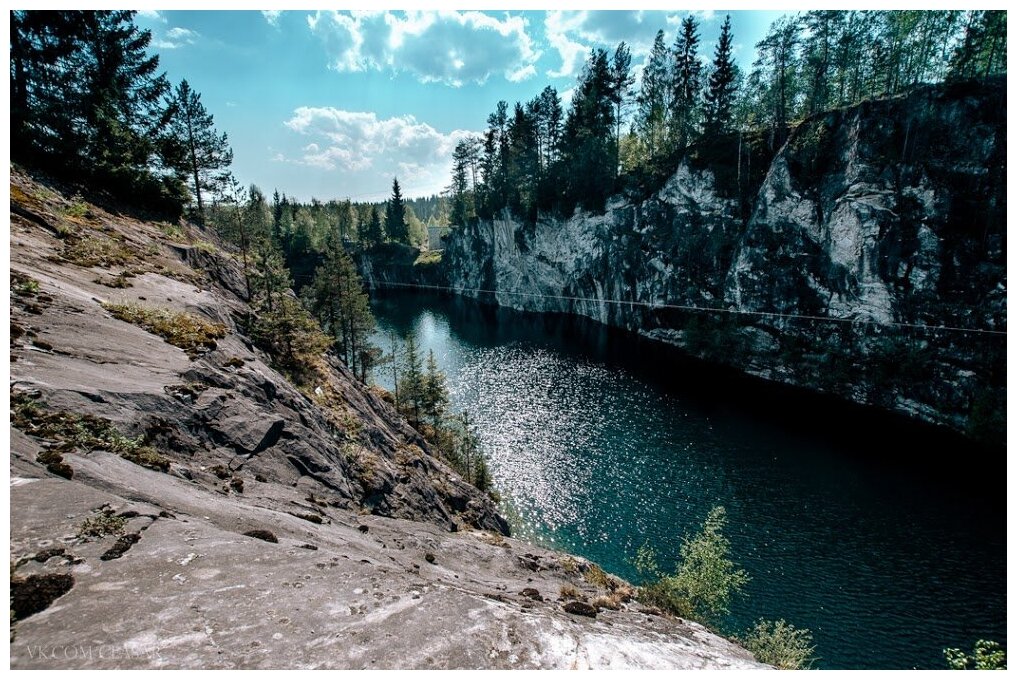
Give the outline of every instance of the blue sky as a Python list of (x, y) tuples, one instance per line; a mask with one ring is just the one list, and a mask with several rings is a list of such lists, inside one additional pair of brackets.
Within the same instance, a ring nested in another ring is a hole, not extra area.
[[(498, 100), (527, 101), (550, 83), (567, 98), (591, 46), (612, 48), (623, 39), (633, 48), (633, 64), (640, 67), (658, 29), (664, 29), (670, 45), (686, 11), (508, 11), (350, 12), (325, 10), (273, 12), (251, 11), (146, 11), (140, 12), (135, 22), (153, 32), (152, 49), (160, 54), (162, 68), (174, 83), (185, 78), (199, 91), (218, 128), (228, 133), (235, 154), (234, 173), (244, 183), (255, 183), (268, 193), (275, 189), (297, 198), (375, 200), (387, 197), (393, 176), (398, 176), (407, 196), (435, 193), (447, 185), (451, 151), (461, 136), (481, 131)], [(737, 58), (745, 69), (751, 64), (753, 47), (780, 12), (731, 11)], [(698, 11), (703, 53), (711, 56), (725, 11)]]

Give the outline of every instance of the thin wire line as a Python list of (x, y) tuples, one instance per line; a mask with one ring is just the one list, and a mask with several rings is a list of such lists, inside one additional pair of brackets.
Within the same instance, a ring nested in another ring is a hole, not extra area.
[(929, 331), (941, 331), (999, 336), (1007, 337), (1007, 331), (1002, 331), (941, 325), (936, 326), (932, 325), (901, 322), (882, 322), (852, 318), (841, 318), (793, 313), (785, 313), (713, 308), (643, 301), (632, 301), (520, 292), (467, 287), (453, 287), (424, 284), (380, 281), (375, 284), (380, 287), (398, 287), (450, 291), (454, 293), (468, 292), (511, 295), (534, 298), (647, 307), (653, 309), (672, 309), (684, 311), (722, 313), (771, 318), (789, 318), (823, 322), (860, 324), (883, 327), (893, 327)]

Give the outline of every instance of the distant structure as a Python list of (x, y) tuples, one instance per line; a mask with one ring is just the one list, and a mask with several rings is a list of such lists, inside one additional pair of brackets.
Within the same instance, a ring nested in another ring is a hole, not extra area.
[(428, 241), (427, 244), (429, 250), (442, 250), (444, 247), (444, 239), (442, 235), (443, 228), (438, 226), (430, 225), (427, 228)]

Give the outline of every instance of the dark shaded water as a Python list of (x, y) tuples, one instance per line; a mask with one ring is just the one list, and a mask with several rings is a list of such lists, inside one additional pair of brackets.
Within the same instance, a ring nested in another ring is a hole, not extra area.
[[(609, 571), (637, 579), (629, 560), (645, 541), (663, 555), (677, 556), (681, 535), (698, 527), (708, 510), (717, 503), (727, 508), (733, 553), (752, 578), (745, 597), (734, 602), (727, 629), (742, 631), (757, 617), (782, 618), (813, 630), (820, 668), (943, 668), (943, 646), (971, 647), (979, 637), (1005, 642), (1005, 452), (974, 452), (966, 442), (844, 404), (773, 387), (722, 369), (684, 360), (671, 351), (637, 337), (576, 319), (517, 313), (430, 294), (399, 293), (380, 297), (373, 305), (382, 332), (412, 333), (447, 374), (454, 408), (467, 409), (478, 428), (515, 534), (591, 558)], [(955, 451), (956, 464), (939, 470), (926, 456), (946, 446)], [(876, 436), (875, 427), (890, 428), (891, 436)]]

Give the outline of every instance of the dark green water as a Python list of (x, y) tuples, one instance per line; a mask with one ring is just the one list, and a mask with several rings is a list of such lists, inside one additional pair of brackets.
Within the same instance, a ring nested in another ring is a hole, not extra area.
[[(948, 436), (834, 402), (768, 386), (724, 370), (685, 360), (653, 343), (588, 322), (568, 318), (517, 313), (429, 294), (399, 293), (380, 297), (373, 305), (382, 332), (413, 333), (425, 350), (431, 349), (448, 377), (453, 407), (468, 410), (478, 428), (515, 535), (580, 554), (629, 579), (637, 578), (628, 560), (645, 541), (663, 555), (677, 555), (681, 535), (696, 528), (713, 504), (727, 508), (733, 553), (753, 578), (726, 624), (730, 632), (746, 629), (756, 617), (783, 618), (813, 631), (821, 668), (943, 668), (943, 646), (971, 647), (979, 637), (1006, 642), (1005, 521), (1006, 490), (1004, 453), (986, 454)], [(947, 446), (957, 461), (947, 469), (930, 462), (930, 454)]]

